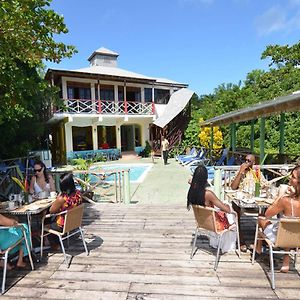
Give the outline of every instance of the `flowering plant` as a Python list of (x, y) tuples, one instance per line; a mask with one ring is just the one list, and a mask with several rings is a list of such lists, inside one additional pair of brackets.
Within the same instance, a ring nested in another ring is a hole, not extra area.
[(260, 182), (261, 174), (259, 166), (256, 166), (255, 169), (251, 169), (251, 171), (253, 175), (255, 182), (259, 182), (258, 183)]
[(28, 192), (29, 188), (28, 182), (27, 179), (23, 180), (23, 181), (15, 177), (12, 177), (12, 180), (26, 193)]

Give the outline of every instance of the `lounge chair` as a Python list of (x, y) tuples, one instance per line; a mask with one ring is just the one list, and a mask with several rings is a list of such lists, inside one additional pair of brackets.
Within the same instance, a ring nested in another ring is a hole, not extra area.
[(196, 156), (188, 158), (183, 159), (179, 162), (184, 166), (189, 165), (191, 162), (203, 160), (205, 157), (205, 152), (204, 150), (200, 150), (197, 154)]
[(184, 158), (191, 157), (193, 157), (197, 155), (197, 150), (194, 146), (190, 151), (190, 153), (188, 154), (184, 154), (178, 155), (174, 158), (179, 161)]

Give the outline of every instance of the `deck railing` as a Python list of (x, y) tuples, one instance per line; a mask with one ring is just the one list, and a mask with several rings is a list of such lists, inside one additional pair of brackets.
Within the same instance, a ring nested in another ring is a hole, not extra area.
[(64, 113), (64, 112), (77, 114), (81, 113), (100, 114), (118, 114), (141, 115), (150, 115), (154, 114), (154, 106), (150, 103), (145, 103), (130, 101), (121, 102), (117, 102), (109, 100), (102, 100), (80, 99), (63, 99), (65, 106), (63, 107), (53, 109), (55, 113)]

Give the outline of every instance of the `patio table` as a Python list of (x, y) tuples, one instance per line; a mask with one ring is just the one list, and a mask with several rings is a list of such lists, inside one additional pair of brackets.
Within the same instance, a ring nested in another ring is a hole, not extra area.
[[(241, 208), (242, 214), (245, 208), (246, 209), (258, 209), (257, 212), (257, 217), (261, 214), (263, 209), (268, 208), (270, 204), (274, 203), (274, 199), (272, 199), (265, 197), (251, 197), (250, 194), (238, 191), (229, 190), (225, 190), (225, 194), (228, 200), (232, 202), (236, 205)], [(258, 222), (256, 222), (256, 232), (258, 229)]]
[(12, 215), (26, 215), (29, 232), (30, 240), (30, 246), (33, 250), (31, 233), (32, 233), (31, 227), (32, 215), (36, 215), (44, 211), (49, 208), (52, 204), (54, 202), (55, 198), (47, 198), (45, 199), (40, 199), (33, 202), (29, 204), (23, 205), (20, 207), (15, 208), (11, 210), (12, 209), (5, 208), (7, 209), (0, 209), (0, 213)]

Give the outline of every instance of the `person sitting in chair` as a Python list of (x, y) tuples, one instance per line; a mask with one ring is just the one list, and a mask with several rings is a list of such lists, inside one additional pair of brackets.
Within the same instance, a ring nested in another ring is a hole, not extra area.
[(53, 177), (49, 174), (48, 173), (45, 165), (43, 162), (38, 160), (39, 161), (35, 161), (34, 166), (34, 171), (35, 175), (31, 178), (30, 186), (29, 190), (31, 194), (38, 198), (45, 198), (49, 196), (50, 192), (54, 192), (55, 190), (55, 185)]
[[(11, 228), (1, 230), (0, 241), (0, 249), (6, 249), (17, 242), (23, 235), (21, 229), (19, 228), (13, 227), (20, 224), (13, 218), (9, 218), (0, 214), (0, 225), (2, 226), (9, 227)], [(27, 249), (25, 245), (25, 242), (23, 240), (21, 248), (19, 245), (14, 248), (10, 251), (10, 254), (13, 254), (17, 252), (19, 253), (18, 256), (17, 264), (16, 264), (18, 268), (25, 268), (26, 264), (23, 259), (24, 256), (28, 255)], [(25, 230), (26, 234), (26, 238), (29, 244), (29, 234), (28, 227), (26, 224), (22, 224)], [(7, 269), (9, 270), (14, 269), (12, 265), (8, 263), (7, 265)], [(0, 266), (3, 267), (3, 260), (0, 261)]]
[[(300, 217), (300, 165), (298, 165), (291, 171), (291, 176), (289, 182), (290, 187), (287, 193), (282, 196), (280, 196), (275, 200), (271, 206), (269, 206), (265, 213), (265, 218), (270, 218), (280, 213), (283, 217)], [(274, 244), (276, 239), (278, 226), (278, 222), (273, 223), (269, 220), (263, 219), (259, 219), (259, 225), (264, 231), (264, 233)], [(283, 260), (283, 264), (280, 271), (284, 273), (289, 272), (289, 266), (290, 258), (288, 254), (285, 254)], [(257, 244), (256, 251), (259, 255), (262, 251), (262, 241), (258, 240)], [(289, 251), (289, 248), (284, 250)]]
[[(254, 192), (255, 181), (253, 169), (253, 167), (255, 164), (255, 156), (252, 154), (247, 154), (245, 160), (245, 162), (241, 165), (239, 169), (235, 175), (231, 183), (231, 189), (235, 190), (239, 189), (243, 190), (247, 187), (251, 186)], [(234, 203), (232, 205), (233, 209), (237, 212), (238, 217), (238, 221), (240, 230), (239, 231), (240, 235), (241, 249), (242, 253), (247, 251), (247, 246), (244, 239), (242, 231), (240, 226), (241, 208), (239, 207)], [(261, 185), (262, 186), (266, 185), (267, 181), (261, 173), (260, 179)]]
[[(205, 166), (201, 165), (197, 167), (191, 180), (187, 198), (187, 208), (189, 209), (190, 205), (199, 205), (205, 207), (213, 207), (211, 208), (217, 207), (222, 211), (227, 213), (231, 213), (231, 207), (227, 204), (223, 204), (214, 193), (214, 192), (208, 189), (209, 185), (207, 181), (208, 177), (208, 172)], [(218, 217), (216, 221), (218, 222)], [(222, 224), (219, 225), (222, 227)]]
[[(49, 210), (50, 213), (53, 214), (65, 211), (71, 209), (76, 206), (78, 206), (82, 203), (82, 199), (80, 191), (76, 189), (75, 184), (72, 173), (65, 173), (60, 176), (60, 188), (61, 192), (53, 203)], [(59, 215), (50, 223), (50, 227), (55, 230), (62, 232), (64, 227), (65, 215)], [(58, 240), (53, 238), (49, 238), (52, 248), (57, 248), (58, 244)]]

